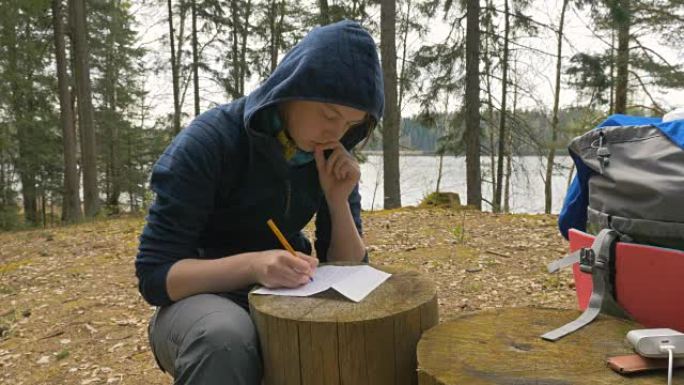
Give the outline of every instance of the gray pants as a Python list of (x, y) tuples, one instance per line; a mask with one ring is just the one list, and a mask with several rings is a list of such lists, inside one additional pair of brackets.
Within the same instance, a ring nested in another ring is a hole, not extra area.
[(148, 330), (152, 351), (161, 369), (172, 375), (176, 385), (194, 384), (215, 385), (260, 385), (262, 375), (262, 366), (256, 329), (247, 311), (229, 299), (216, 294), (199, 294), (181, 300), (169, 306), (158, 308), (151, 320)]

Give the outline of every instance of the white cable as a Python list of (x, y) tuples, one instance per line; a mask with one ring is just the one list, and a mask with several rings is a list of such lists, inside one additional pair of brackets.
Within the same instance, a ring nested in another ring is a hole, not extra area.
[(661, 345), (660, 348), (661, 352), (667, 351), (668, 353), (668, 385), (672, 385), (673, 364), (673, 360), (674, 352), (675, 347), (671, 345)]
[(672, 348), (668, 348), (669, 357), (668, 362), (668, 385), (671, 385), (672, 383), (673, 367), (673, 350)]

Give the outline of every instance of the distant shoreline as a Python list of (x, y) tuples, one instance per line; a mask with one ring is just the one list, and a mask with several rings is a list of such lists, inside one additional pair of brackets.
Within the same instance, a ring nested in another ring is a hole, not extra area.
[[(399, 152), (399, 155), (404, 156), (427, 156), (438, 155), (434, 152), (415, 150), (403, 150)], [(377, 150), (363, 150), (359, 152), (364, 155), (383, 155), (383, 151)]]
[[(403, 150), (399, 152), (399, 156), (437, 156), (440, 155), (433, 151), (407, 150)], [(382, 156), (384, 151), (376, 150), (360, 150), (359, 153), (366, 156), (372, 155), (375, 156)], [(545, 153), (541, 155), (537, 154), (517, 154), (513, 157), (527, 157), (531, 156), (536, 157), (546, 157)], [(568, 152), (564, 148), (556, 151), (556, 156), (569, 156)], [(487, 158), (491, 155), (483, 153), (481, 157)], [(445, 154), (444, 153), (445, 157), (453, 156), (453, 154)], [(465, 154), (461, 154), (456, 157), (465, 157)]]

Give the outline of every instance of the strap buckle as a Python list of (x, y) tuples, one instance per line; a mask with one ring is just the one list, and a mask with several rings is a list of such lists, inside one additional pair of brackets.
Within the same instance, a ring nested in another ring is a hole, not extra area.
[(584, 248), (580, 250), (580, 255), (579, 266), (581, 271), (585, 273), (591, 274), (594, 266), (596, 262), (596, 254), (592, 248)]

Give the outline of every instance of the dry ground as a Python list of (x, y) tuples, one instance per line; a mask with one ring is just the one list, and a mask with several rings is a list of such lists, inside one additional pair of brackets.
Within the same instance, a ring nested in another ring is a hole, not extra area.
[[(170, 384), (170, 378), (157, 369), (147, 345), (146, 326), (153, 309), (141, 299), (137, 291), (133, 262), (143, 218), (129, 217), (51, 229), (0, 233), (0, 384)], [(575, 302), (571, 274), (547, 275), (543, 265), (564, 253), (567, 244), (557, 233), (555, 216), (535, 215), (497, 215), (473, 211), (438, 208), (406, 208), (401, 210), (364, 213), (366, 236), (372, 262), (378, 265), (397, 265), (421, 271), (433, 278), (438, 288), (441, 321), (449, 320), (462, 312), (491, 308), (533, 305), (575, 307)]]

